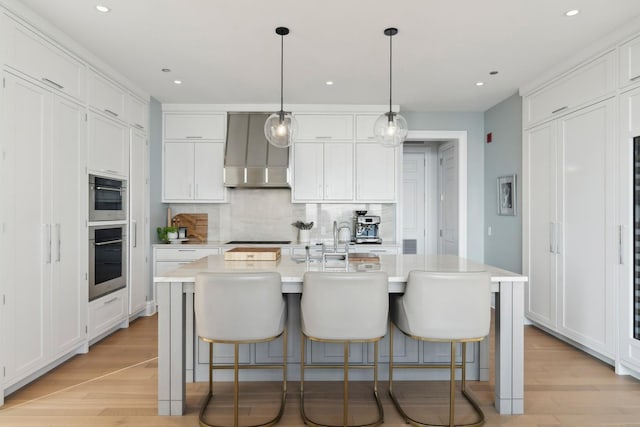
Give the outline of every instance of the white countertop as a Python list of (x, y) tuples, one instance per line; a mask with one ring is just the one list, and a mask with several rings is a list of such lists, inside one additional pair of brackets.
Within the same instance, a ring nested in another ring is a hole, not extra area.
[[(349, 271), (366, 271), (381, 270), (386, 272), (389, 277), (389, 292), (403, 292), (408, 275), (411, 270), (419, 270), (451, 272), (487, 271), (492, 274), (493, 289), (496, 293), (499, 282), (527, 282), (527, 277), (511, 272), (454, 256), (392, 255), (380, 255), (380, 264), (364, 263), (349, 263)], [(198, 272), (243, 272), (276, 271), (282, 276), (283, 292), (300, 292), (300, 284), (306, 271), (322, 271), (322, 263), (318, 262), (306, 264), (293, 261), (291, 256), (284, 256), (278, 261), (225, 261), (223, 255), (210, 255), (154, 278), (154, 282), (174, 282), (193, 283)], [(329, 271), (345, 271), (338, 269), (330, 269)]]
[[(320, 246), (321, 241), (313, 241), (309, 244), (292, 241), (291, 243), (287, 244), (229, 244), (228, 241), (213, 241), (199, 242), (195, 239), (181, 244), (156, 243), (152, 245), (154, 247), (175, 249), (182, 246), (193, 247), (200, 247), (204, 248), (209, 247), (215, 248), (220, 247), (235, 247), (240, 246), (244, 247), (259, 246), (264, 246), (300, 248), (307, 246), (313, 247), (317, 245)], [(400, 247), (399, 242), (390, 241), (379, 244), (372, 243), (364, 244), (350, 244), (350, 248), (356, 249), (360, 247)], [(326, 240), (323, 242), (328, 246), (332, 245), (332, 241)], [(339, 246), (344, 246), (344, 243), (340, 243)]]

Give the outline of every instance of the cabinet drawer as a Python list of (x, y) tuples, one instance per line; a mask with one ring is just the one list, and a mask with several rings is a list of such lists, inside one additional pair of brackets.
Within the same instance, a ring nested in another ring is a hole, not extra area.
[(164, 118), (164, 139), (171, 139), (200, 140), (224, 140), (226, 124), (225, 121), (225, 114), (195, 114), (191, 113), (187, 114), (179, 113), (165, 113)]
[(113, 82), (91, 70), (89, 73), (89, 92), (88, 96), (90, 105), (97, 110), (104, 113), (113, 118), (119, 120), (125, 120), (125, 108), (127, 95), (123, 89), (122, 89)]
[(296, 114), (296, 118), (298, 122), (298, 141), (353, 141), (353, 115), (307, 114)]
[(85, 87), (86, 69), (83, 63), (42, 36), (29, 28), (5, 16), (6, 23), (10, 26), (6, 31), (8, 37), (6, 61), (7, 65), (42, 82), (55, 89), (81, 100), (85, 99)]
[(586, 105), (610, 94), (615, 90), (615, 75), (614, 52), (610, 52), (578, 68), (539, 90), (525, 97), (524, 104), (524, 126), (526, 127)]
[(90, 302), (89, 307), (89, 339), (93, 339), (100, 334), (106, 331), (125, 319), (127, 315), (126, 306), (125, 290), (121, 290)]
[(146, 131), (148, 126), (148, 119), (149, 115), (148, 110), (148, 103), (134, 96), (127, 96), (127, 122), (132, 126), (141, 130)]
[(209, 255), (220, 255), (220, 248), (179, 248), (177, 249), (156, 249), (155, 256), (155, 261), (193, 261)]
[(374, 129), (374, 125), (376, 120), (382, 113), (374, 115), (356, 115), (356, 141), (363, 142), (371, 142), (375, 140)]
[(640, 35), (621, 45), (619, 49), (619, 85), (621, 88), (635, 84), (640, 83)]

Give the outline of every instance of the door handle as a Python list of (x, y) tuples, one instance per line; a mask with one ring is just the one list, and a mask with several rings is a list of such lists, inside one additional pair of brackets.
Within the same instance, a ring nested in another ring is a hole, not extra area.
[(56, 224), (57, 246), (57, 250), (56, 261), (59, 262), (61, 261), (61, 224), (57, 223), (59, 224)]
[(549, 249), (550, 253), (555, 253), (555, 227), (553, 222), (549, 222)]
[(620, 265), (624, 265), (624, 261), (623, 242), (623, 238), (624, 226), (619, 224), (618, 229), (618, 245), (619, 259), (619, 263)]
[(136, 248), (137, 246), (137, 222), (136, 220), (132, 220), (133, 232), (133, 247)]
[(44, 235), (47, 253), (45, 257), (45, 263), (50, 264), (52, 260), (52, 249), (51, 228), (51, 224), (46, 224), (45, 223), (44, 228), (45, 237)]

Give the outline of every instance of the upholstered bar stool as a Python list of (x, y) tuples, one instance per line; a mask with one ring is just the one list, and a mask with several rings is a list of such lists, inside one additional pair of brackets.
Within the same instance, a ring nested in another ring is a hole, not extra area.
[[(209, 343), (209, 391), (202, 405), (199, 416), (201, 426), (217, 427), (205, 421), (205, 412), (213, 396), (213, 369), (234, 369), (234, 400), (233, 426), (238, 427), (239, 385), (239, 369), (254, 367), (239, 365), (238, 345), (271, 341), (283, 336), (283, 363), (274, 365), (260, 365), (257, 369), (283, 369), (283, 387), (279, 411), (274, 418), (256, 425), (269, 426), (278, 422), (283, 414), (287, 391), (287, 380), (286, 361), (287, 355), (286, 316), (286, 303), (281, 291), (281, 276), (273, 271), (262, 273), (199, 273), (196, 278), (194, 300), (197, 333), (201, 340)], [(234, 365), (213, 364), (213, 343), (234, 344)]]
[[(486, 272), (440, 272), (410, 271), (405, 293), (392, 298), (390, 312), (390, 339), (393, 344), (393, 324), (406, 335), (416, 340), (442, 342), (450, 342), (451, 356), (449, 365), (393, 365), (393, 345), (390, 344), (389, 393), (396, 407), (407, 423), (419, 426), (455, 426), (455, 375), (457, 366), (462, 369), (461, 384), (462, 394), (472, 405), (479, 417), (479, 421), (462, 426), (478, 426), (484, 424), (484, 415), (478, 404), (466, 391), (466, 342), (480, 341), (489, 334), (490, 324), (490, 275)], [(414, 419), (404, 411), (394, 393), (393, 384), (393, 368), (448, 368), (450, 372), (449, 397), (449, 424), (431, 424)], [(456, 365), (456, 343), (462, 343), (462, 366)]]
[[(377, 426), (383, 422), (383, 408), (377, 391), (378, 377), (378, 342), (386, 333), (388, 314), (388, 281), (387, 274), (383, 272), (366, 272), (360, 273), (338, 272), (308, 272), (304, 274), (301, 302), (301, 380), (300, 384), (301, 402), (301, 414), (306, 424), (317, 426), (329, 426), (310, 419), (305, 412), (305, 398), (304, 383), (306, 338), (314, 341), (342, 343), (344, 347), (343, 384), (343, 426), (348, 426), (349, 410), (349, 344), (355, 342), (374, 342), (374, 385), (373, 392), (378, 410), (378, 415), (375, 421), (358, 426)], [(320, 365), (312, 364), (306, 368), (336, 368), (336, 365)], [(350, 367), (371, 369), (372, 365), (356, 365)]]

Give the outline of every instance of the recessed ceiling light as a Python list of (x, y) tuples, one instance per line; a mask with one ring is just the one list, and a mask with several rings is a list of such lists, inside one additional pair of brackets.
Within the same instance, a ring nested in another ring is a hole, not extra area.
[(182, 81), (180, 80), (174, 80), (174, 82), (177, 86), (178, 85), (182, 84)]
[(478, 86), (483, 86), (484, 84), (484, 82), (476, 82), (475, 85)]
[(576, 15), (580, 13), (580, 11), (576, 9), (572, 9), (574, 10), (570, 10), (566, 12), (565, 11), (565, 16), (570, 17), (576, 16)]
[(168, 68), (164, 68), (162, 69), (161, 70), (161, 71), (167, 73), (171, 71), (172, 70)]
[(332, 81), (326, 81), (325, 84), (329, 86), (333, 85), (335, 83)]
[(106, 7), (108, 6), (100, 5), (96, 5), (96, 10), (100, 11), (98, 12), (106, 13), (110, 11), (110, 8)]
[(490, 71), (489, 74), (492, 75), (497, 75), (498, 73), (498, 71), (494, 70), (492, 71)]

